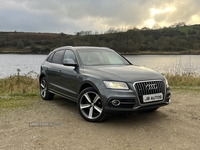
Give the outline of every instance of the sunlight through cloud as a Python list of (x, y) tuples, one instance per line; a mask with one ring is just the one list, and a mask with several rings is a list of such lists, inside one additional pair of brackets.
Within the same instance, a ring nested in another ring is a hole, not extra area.
[(173, 6), (167, 6), (169, 7), (165, 7), (164, 9), (151, 8), (150, 11), (150, 15), (151, 17), (145, 21), (145, 23), (148, 27), (152, 28), (157, 22), (155, 20), (155, 16), (160, 14), (169, 13), (170, 13), (176, 10), (177, 9)]
[(166, 13), (171, 12), (175, 10), (175, 7), (171, 6), (169, 6), (163, 9), (159, 9), (153, 8), (150, 9), (150, 13), (152, 17), (156, 15), (157, 14)]

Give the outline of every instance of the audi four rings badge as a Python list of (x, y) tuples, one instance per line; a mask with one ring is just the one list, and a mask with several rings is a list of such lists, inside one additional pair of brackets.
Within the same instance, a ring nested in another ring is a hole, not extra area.
[(147, 84), (146, 87), (146, 89), (150, 90), (154, 90), (158, 88), (156, 84)]

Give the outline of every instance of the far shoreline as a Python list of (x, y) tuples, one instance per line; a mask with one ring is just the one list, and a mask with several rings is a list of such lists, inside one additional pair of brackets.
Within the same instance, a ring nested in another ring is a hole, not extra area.
[[(160, 51), (142, 51), (128, 52), (122, 53), (118, 52), (122, 55), (200, 55), (200, 50), (186, 50), (184, 51), (170, 51), (166, 52)], [(43, 53), (43, 52), (36, 53), (24, 51), (0, 51), (0, 54), (20, 54), (35, 55), (47, 55), (51, 52), (47, 52)]]
[(119, 54), (126, 55), (200, 55), (200, 50), (187, 50), (185, 51), (171, 51), (167, 52), (159, 51), (145, 51), (131, 52), (121, 53)]

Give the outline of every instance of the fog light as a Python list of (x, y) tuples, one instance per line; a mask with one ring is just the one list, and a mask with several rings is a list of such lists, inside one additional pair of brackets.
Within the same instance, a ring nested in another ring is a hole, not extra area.
[(112, 100), (111, 104), (112, 102), (112, 105), (117, 106), (121, 105), (120, 104), (120, 101), (118, 100)]

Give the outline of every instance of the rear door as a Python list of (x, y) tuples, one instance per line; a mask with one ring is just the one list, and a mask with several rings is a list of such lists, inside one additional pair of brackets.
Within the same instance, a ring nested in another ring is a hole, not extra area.
[(62, 63), (64, 55), (65, 50), (60, 50), (56, 51), (52, 57), (51, 63), (48, 64), (48, 68), (47, 75), (48, 73), (49, 86), (50, 90), (54, 91), (59, 92), (62, 86), (61, 69), (63, 65)]

